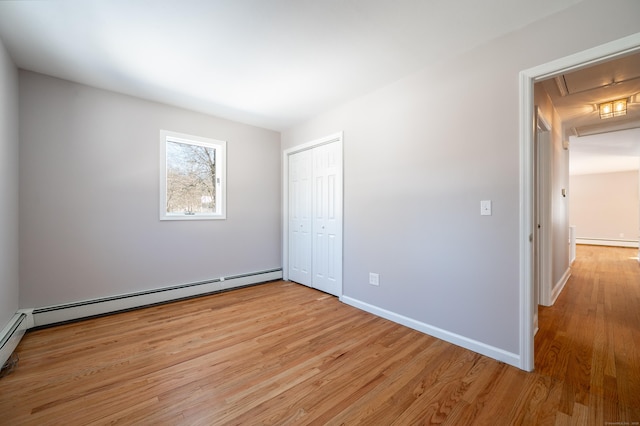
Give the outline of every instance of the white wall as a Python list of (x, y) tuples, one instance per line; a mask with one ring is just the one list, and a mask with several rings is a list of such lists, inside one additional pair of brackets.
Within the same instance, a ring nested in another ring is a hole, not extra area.
[(570, 266), (570, 247), (568, 243), (570, 222), (569, 217), (569, 197), (561, 195), (564, 188), (565, 194), (569, 194), (569, 151), (563, 148), (563, 124), (542, 84), (538, 82), (535, 86), (535, 96), (534, 101), (539, 107), (542, 115), (551, 127), (550, 140), (551, 144), (549, 169), (551, 176), (550, 190), (551, 246), (551, 285), (555, 286), (568, 274)]
[(571, 223), (576, 226), (576, 237), (583, 239), (594, 239), (638, 241), (639, 232), (638, 223), (640, 217), (639, 182), (639, 172), (635, 171), (581, 175), (571, 175), (571, 187), (570, 210)]
[[(640, 2), (630, 1), (601, 2), (587, 0), (571, 8), (462, 55), (421, 71), (363, 97), (336, 108), (283, 133), (283, 149), (339, 131), (344, 130), (344, 295), (386, 310), (519, 357), (519, 180), (518, 73), (522, 70), (640, 31)], [(480, 216), (480, 200), (493, 200), (493, 216)], [(380, 287), (368, 285), (368, 272), (380, 273)]]
[[(570, 266), (569, 225), (570, 227), (569, 212), (569, 151), (563, 148), (563, 135), (562, 126), (558, 125), (553, 128), (552, 133), (552, 142), (553, 146), (552, 157), (551, 207), (552, 231), (552, 248), (553, 252), (552, 267), (552, 284), (555, 285), (568, 273)], [(566, 196), (561, 195), (564, 188)]]
[[(231, 275), (281, 268), (280, 217), (280, 137), (279, 133), (20, 70), (20, 306), (26, 308), (46, 306), (206, 280)], [(173, 131), (227, 141), (227, 221), (159, 221), (159, 132), (161, 128)]]
[(19, 199), (18, 187), (18, 72), (0, 40), (0, 201), (0, 275), (0, 331), (5, 326), (15, 313), (18, 308), (19, 287), (18, 248)]

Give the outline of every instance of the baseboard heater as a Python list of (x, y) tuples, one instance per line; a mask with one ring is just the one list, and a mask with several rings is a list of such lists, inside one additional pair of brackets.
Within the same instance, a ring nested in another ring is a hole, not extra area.
[(0, 370), (4, 365), (7, 360), (8, 360), (27, 330), (33, 325), (30, 311), (25, 310), (23, 311), (18, 311), (0, 333)]
[(143, 307), (205, 295), (282, 279), (282, 268), (226, 277), (204, 281), (145, 291), (52, 306), (33, 309), (33, 322), (35, 327), (42, 327), (92, 317), (126, 311)]

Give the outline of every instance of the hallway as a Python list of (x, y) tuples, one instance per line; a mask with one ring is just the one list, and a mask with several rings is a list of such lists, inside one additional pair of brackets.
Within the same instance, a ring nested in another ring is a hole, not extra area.
[(637, 249), (579, 245), (570, 280), (553, 307), (540, 307), (539, 314), (540, 328), (535, 338), (535, 372), (551, 379), (549, 393), (557, 393), (559, 405), (557, 409), (556, 424), (563, 424), (563, 419), (574, 424), (606, 424), (613, 421), (623, 424), (639, 424), (640, 420), (640, 267)]

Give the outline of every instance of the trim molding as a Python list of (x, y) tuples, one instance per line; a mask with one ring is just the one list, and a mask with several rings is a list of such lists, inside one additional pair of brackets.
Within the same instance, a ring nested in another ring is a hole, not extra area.
[[(533, 167), (537, 167), (538, 180), (534, 183), (539, 195), (538, 211), (534, 213), (534, 224), (536, 219), (541, 226), (538, 230), (534, 227), (535, 235), (534, 240), (535, 248), (539, 260), (538, 273), (538, 282), (532, 285), (539, 285), (540, 290), (539, 297), (539, 303), (547, 306), (551, 305), (552, 281), (552, 274), (553, 254), (552, 243), (553, 239), (552, 230), (552, 172), (551, 168), (553, 147), (551, 135), (552, 129), (536, 107), (536, 132), (537, 144), (534, 139), (534, 151), (537, 147), (538, 153), (534, 157), (534, 163)], [(537, 326), (534, 318), (534, 328)]]
[(619, 240), (611, 239), (589, 238), (576, 238), (576, 244), (607, 246), (622, 247), (635, 248), (639, 248), (639, 242), (632, 240)]
[(31, 310), (18, 310), (6, 326), (0, 332), (0, 369), (11, 355), (17, 346), (27, 330), (33, 326), (33, 318)]
[(339, 299), (346, 304), (413, 329), (464, 348), (506, 363), (516, 367), (520, 366), (520, 358), (518, 355), (454, 333), (439, 328), (407, 317), (387, 310), (361, 301), (347, 296), (343, 296)]
[(555, 285), (552, 290), (551, 298), (551, 302), (549, 306), (555, 305), (556, 300), (564, 288), (569, 279), (571, 275), (571, 270), (572, 269), (568, 268), (560, 279)]
[(282, 269), (276, 269), (265, 271), (245, 274), (157, 289), (71, 303), (50, 306), (33, 309), (33, 326), (40, 327), (108, 314), (126, 311), (152, 305), (165, 303), (220, 292), (228, 290), (262, 283), (270, 281), (282, 279)]

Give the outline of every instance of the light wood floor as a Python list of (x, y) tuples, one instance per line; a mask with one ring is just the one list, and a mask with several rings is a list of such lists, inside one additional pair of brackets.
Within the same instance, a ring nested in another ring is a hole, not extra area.
[(536, 337), (536, 373), (528, 373), (339, 303), (335, 298), (296, 284), (277, 282), (27, 333), (17, 349), (20, 361), (15, 371), (0, 380), (0, 424), (14, 425), (157, 424), (183, 425), (246, 424), (363, 424), (367, 425), (448, 424), (462, 425), (633, 424), (640, 422), (640, 266), (635, 258), (637, 250), (580, 246), (572, 277), (553, 308), (540, 309), (540, 330)]

